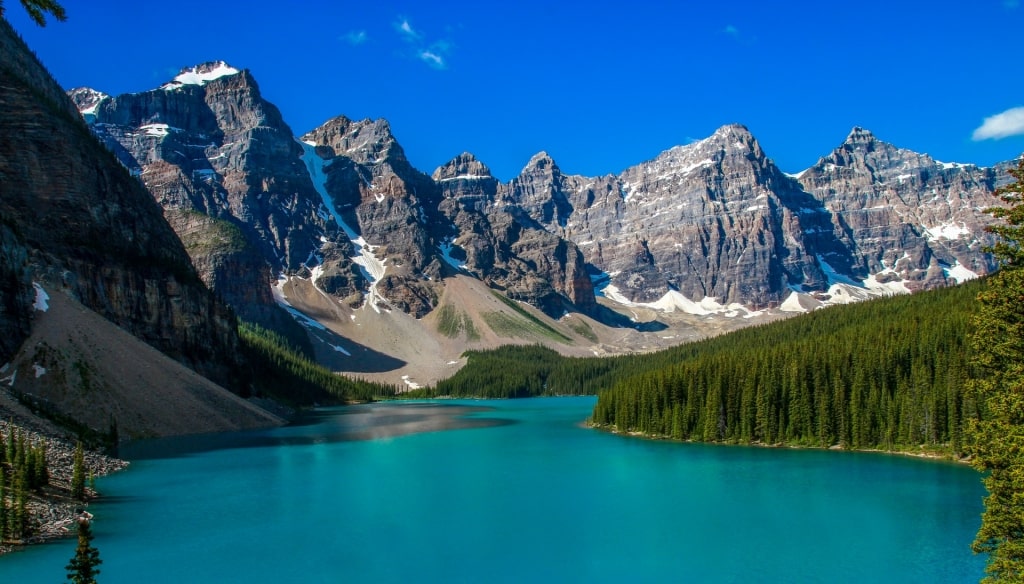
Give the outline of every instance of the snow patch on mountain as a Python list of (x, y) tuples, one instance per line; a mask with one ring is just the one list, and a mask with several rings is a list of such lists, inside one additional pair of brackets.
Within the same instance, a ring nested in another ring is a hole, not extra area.
[(39, 283), (33, 282), (33, 287), (35, 291), (35, 298), (33, 306), (34, 310), (45, 312), (49, 309), (48, 303), (49, 299), (49, 296)]
[(611, 274), (601, 274), (590, 277), (595, 284), (595, 293), (624, 306), (648, 308), (664, 312), (678, 312), (699, 316), (721, 315), (730, 318), (738, 316), (749, 318), (762, 315), (764, 311), (754, 311), (738, 303), (723, 305), (714, 298), (710, 297), (705, 297), (699, 301), (693, 301), (681, 293), (675, 290), (671, 290), (654, 302), (644, 303), (633, 302), (623, 295), (617, 287), (610, 283)]
[(958, 284), (978, 278), (979, 274), (965, 267), (958, 261), (953, 266), (943, 268), (946, 277), (955, 280)]
[(369, 293), (366, 301), (377, 313), (381, 312), (378, 303), (384, 299), (377, 289), (378, 282), (384, 277), (386, 270), (385, 260), (378, 259), (374, 254), (375, 247), (367, 243), (363, 237), (359, 235), (343, 220), (326, 188), (326, 176), (324, 169), (327, 164), (315, 151), (315, 143), (296, 140), (304, 149), (302, 158), (315, 188), (320, 195), (324, 206), (355, 247), (355, 253), (351, 259), (355, 264), (359, 266), (364, 276), (370, 283)]
[(238, 74), (240, 71), (230, 66), (226, 63), (222, 61), (208, 63), (183, 70), (174, 79), (160, 88), (166, 90), (179, 88), (185, 85), (197, 85), (201, 86), (211, 81), (226, 76)]
[(956, 223), (951, 221), (932, 227), (924, 227), (929, 239), (941, 239), (954, 240), (966, 235), (971, 235), (971, 232), (964, 223)]
[(289, 313), (298, 323), (307, 328), (312, 328), (320, 330), (327, 330), (324, 326), (312, 318), (295, 308), (288, 302), (286, 294), (284, 292), (284, 285), (288, 283), (289, 278), (282, 273), (276, 283), (272, 285), (272, 291), (275, 302)]
[(453, 248), (456, 245), (453, 238), (447, 238), (439, 247), (444, 261), (457, 270), (463, 271), (467, 269), (467, 264), (463, 261), (458, 260), (451, 256), (451, 252)]

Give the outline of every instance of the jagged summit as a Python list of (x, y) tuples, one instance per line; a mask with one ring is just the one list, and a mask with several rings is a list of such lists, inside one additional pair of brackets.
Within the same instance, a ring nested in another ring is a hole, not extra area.
[(385, 160), (405, 161), (404, 151), (398, 143), (393, 134), (389, 122), (384, 118), (373, 119), (367, 118), (359, 121), (355, 121), (345, 116), (337, 116), (330, 119), (320, 126), (302, 136), (301, 140), (308, 144), (330, 148), (334, 155), (347, 157), (361, 164), (376, 164)]
[(109, 95), (88, 87), (77, 87), (66, 92), (83, 116), (95, 115), (96, 110), (103, 100), (109, 98)]
[(860, 126), (853, 126), (845, 141), (847, 143), (861, 143), (878, 140), (871, 131)]
[(532, 156), (522, 171), (523, 174), (537, 170), (558, 169), (557, 165), (551, 156), (547, 152), (542, 150)]
[(485, 180), (483, 179), (495, 180), (489, 168), (472, 154), (468, 152), (464, 152), (447, 163), (437, 168), (432, 175), (432, 179), (439, 182), (443, 181), (460, 180)]
[(232, 67), (223, 61), (211, 61), (191, 67), (183, 68), (177, 76), (171, 81), (162, 86), (161, 89), (170, 90), (177, 89), (187, 85), (197, 85), (202, 86), (209, 82), (222, 77), (238, 74), (240, 70)]

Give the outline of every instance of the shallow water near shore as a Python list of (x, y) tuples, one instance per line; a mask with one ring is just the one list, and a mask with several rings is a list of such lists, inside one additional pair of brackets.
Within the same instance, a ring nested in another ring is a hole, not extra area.
[[(964, 466), (881, 454), (716, 446), (647, 441), (581, 428), (593, 405), (594, 398), (543, 398), (526, 400), (380, 404), (321, 410), (296, 425), (267, 431), (139, 443), (122, 453), (134, 462), (128, 470), (97, 481), (104, 498), (89, 508), (96, 516), (94, 542), (102, 557), (100, 583), (318, 582), (978, 582), (985, 563), (968, 549), (980, 521), (984, 491), (978, 473)], [(0, 581), (27, 584), (61, 582), (76, 542), (65, 540), (0, 557)]]

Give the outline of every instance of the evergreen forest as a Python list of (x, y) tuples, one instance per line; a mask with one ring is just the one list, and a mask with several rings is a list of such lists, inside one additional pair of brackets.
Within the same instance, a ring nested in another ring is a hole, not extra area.
[(962, 286), (835, 307), (648, 354), (606, 358), (567, 358), (541, 346), (509, 346), (490, 351), (467, 353), (468, 364), (454, 376), (409, 397), (470, 396), (500, 398), (545, 395), (599, 394), (592, 420), (599, 427), (679, 440), (896, 450), (917, 449), (954, 454), (962, 453), (964, 420), (977, 412), (977, 405), (964, 391), (971, 367), (967, 338), (971, 312), (983, 283), (973, 282)]
[(975, 401), (964, 392), (971, 366), (967, 338), (971, 312), (981, 284), (973, 283), (964, 286), (825, 309), (793, 319), (744, 330), (682, 348), (673, 357), (640, 374), (620, 380), (600, 395), (593, 414), (593, 423), (620, 431), (697, 441), (895, 450), (918, 449), (962, 453), (964, 420), (978, 413)]
[(257, 325), (239, 322), (239, 331), (243, 351), (252, 368), (253, 384), (259, 395), (271, 398), (294, 407), (337, 404), (349, 402), (367, 401), (395, 396), (396, 386), (353, 379), (338, 375), (311, 360), (282, 336)]

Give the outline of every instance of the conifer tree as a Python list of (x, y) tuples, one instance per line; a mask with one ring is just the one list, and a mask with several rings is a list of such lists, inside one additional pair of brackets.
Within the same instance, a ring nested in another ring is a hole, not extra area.
[(96, 567), (103, 562), (99, 557), (99, 551), (92, 545), (93, 535), (91, 529), (91, 520), (89, 516), (84, 515), (78, 519), (78, 543), (74, 556), (66, 567), (68, 572), (67, 579), (75, 584), (96, 584), (96, 577), (101, 571)]
[[(59, 21), (66, 21), (66, 14), (64, 9), (59, 3), (54, 0), (19, 0), (23, 7), (28, 13), (31, 19), (40, 27), (45, 27), (47, 13)], [(4, 6), (2, 1), (0, 1), (0, 16), (4, 16)]]
[(6, 487), (6, 480), (4, 468), (2, 463), (0, 463), (0, 542), (5, 538), (7, 522)]
[(19, 472), (15, 479), (15, 488), (10, 531), (13, 538), (21, 539), (31, 534), (30, 523), (30, 519), (27, 508), (28, 490), (28, 482), (24, 472)]
[(72, 479), (70, 485), (71, 496), (76, 499), (85, 500), (85, 481), (84, 452), (82, 443), (78, 442), (74, 453)]
[(8, 464), (14, 464), (16, 443), (16, 439), (13, 426), (9, 425), (8, 428), (5, 453), (5, 459)]
[(1024, 157), (1010, 173), (1017, 181), (995, 191), (1009, 207), (990, 210), (993, 215), (1005, 220), (1005, 224), (989, 228), (1002, 239), (991, 250), (1002, 263), (1001, 270), (989, 279), (987, 287), (978, 297), (980, 306), (973, 320), (972, 344), (978, 373), (970, 385), (982, 410), (970, 424), (967, 438), (977, 469), (989, 472), (984, 482), (988, 491), (981, 527), (971, 548), (976, 552), (989, 554), (985, 583), (1024, 582), (1024, 439), (1024, 204)]

